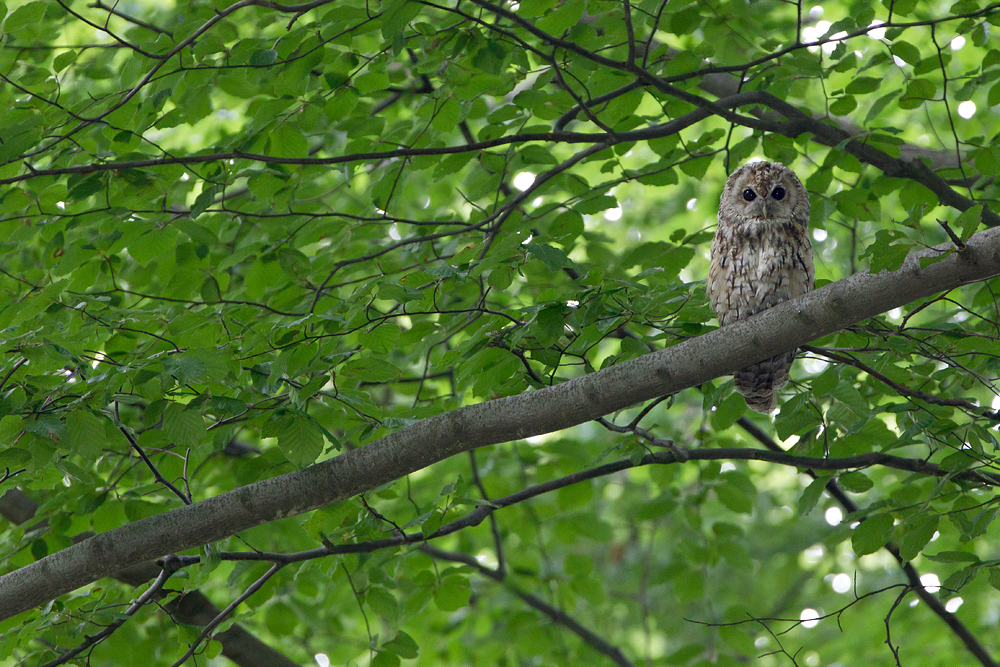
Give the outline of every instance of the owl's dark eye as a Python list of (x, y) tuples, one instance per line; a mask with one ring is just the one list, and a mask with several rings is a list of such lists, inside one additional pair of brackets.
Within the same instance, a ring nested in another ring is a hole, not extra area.
[(781, 200), (786, 195), (785, 191), (782, 187), (778, 186), (779, 187), (775, 187), (771, 194), (772, 198), (776, 200)]
[(745, 201), (749, 202), (754, 200), (757, 196), (753, 189), (748, 188), (743, 191), (742, 195)]

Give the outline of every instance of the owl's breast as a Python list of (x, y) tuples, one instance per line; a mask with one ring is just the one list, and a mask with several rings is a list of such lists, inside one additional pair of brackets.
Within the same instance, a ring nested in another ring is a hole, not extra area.
[(714, 243), (708, 285), (709, 299), (722, 326), (745, 318), (812, 289), (813, 271), (811, 246), (804, 229), (790, 234), (783, 232), (782, 225), (746, 225), (738, 233)]

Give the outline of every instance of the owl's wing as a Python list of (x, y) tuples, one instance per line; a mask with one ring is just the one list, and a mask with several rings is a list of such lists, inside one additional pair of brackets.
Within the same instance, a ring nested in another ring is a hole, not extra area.
[(734, 295), (734, 281), (738, 281), (738, 277), (734, 273), (734, 259), (725, 247), (721, 244), (713, 243), (711, 260), (707, 283), (707, 293), (710, 304), (718, 319), (721, 327), (735, 321), (739, 318), (739, 310), (738, 305), (732, 302)]
[(811, 244), (804, 229), (800, 234), (778, 239), (774, 245), (764, 249), (759, 258), (759, 264), (755, 267), (757, 278), (755, 282), (754, 299), (757, 305), (755, 312), (769, 308), (812, 290), (814, 282), (814, 269)]

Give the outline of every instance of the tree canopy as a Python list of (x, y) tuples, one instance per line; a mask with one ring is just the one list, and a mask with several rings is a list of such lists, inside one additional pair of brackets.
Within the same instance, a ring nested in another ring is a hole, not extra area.
[[(1000, 424), (1000, 112), (1000, 2), (568, 0), (316, 0), (298, 6), (265, 0), (205, 3), (15, 1), (0, 4), (0, 249), (0, 517), (0, 664), (181, 665), (671, 665), (998, 664)], [(752, 158), (788, 164), (809, 190), (817, 291), (720, 329), (703, 293), (720, 194), (728, 173)], [(803, 349), (774, 416), (748, 412), (728, 374), (795, 346)]]

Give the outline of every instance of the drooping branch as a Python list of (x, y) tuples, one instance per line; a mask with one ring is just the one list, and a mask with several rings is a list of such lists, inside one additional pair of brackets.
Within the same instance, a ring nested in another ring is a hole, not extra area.
[[(950, 244), (911, 254), (898, 271), (853, 275), (739, 322), (682, 343), (552, 387), (460, 408), (423, 420), (335, 458), (292, 473), (255, 483), (198, 503), (150, 517), (94, 537), (49, 556), (0, 578), (0, 618), (7, 618), (130, 565), (224, 538), (247, 528), (308, 511), (357, 495), (459, 453), (482, 447), (564, 429), (647, 400), (683, 390), (809, 342), (867, 318), (933, 294), (1000, 274), (1000, 229), (990, 229), (971, 236), (964, 251), (945, 254)], [(922, 269), (919, 258), (944, 256)]]

